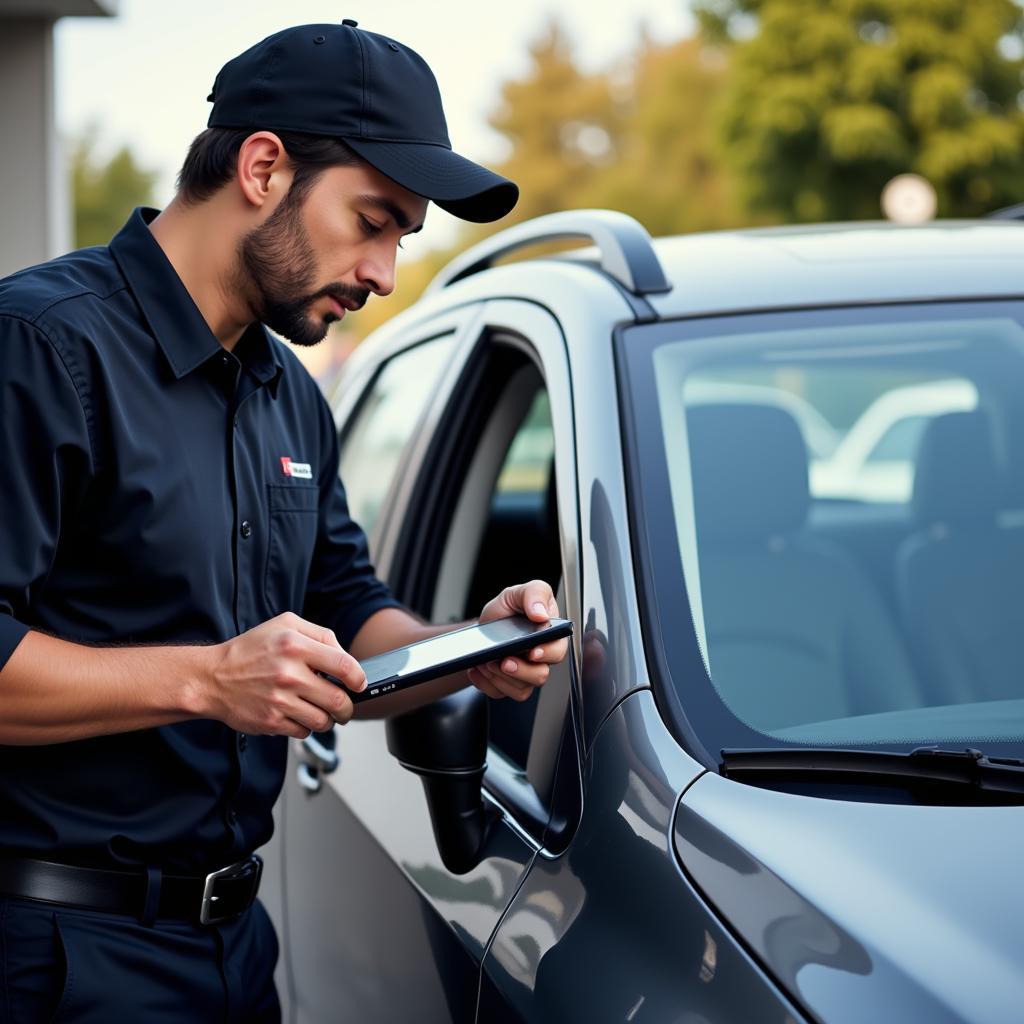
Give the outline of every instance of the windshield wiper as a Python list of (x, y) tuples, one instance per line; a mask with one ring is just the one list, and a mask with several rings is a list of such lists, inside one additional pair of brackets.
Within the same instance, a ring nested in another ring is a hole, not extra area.
[(952, 750), (935, 747), (919, 747), (908, 753), (837, 748), (776, 747), (759, 749), (722, 749), (721, 775), (739, 781), (760, 782), (828, 779), (848, 783), (903, 784), (911, 787), (940, 784), (969, 787), (991, 793), (1024, 794), (1024, 759), (989, 757), (977, 749)]

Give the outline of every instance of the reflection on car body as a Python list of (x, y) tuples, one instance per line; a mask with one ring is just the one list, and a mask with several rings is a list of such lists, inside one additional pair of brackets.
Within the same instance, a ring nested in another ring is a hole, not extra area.
[[(320, 738), (320, 758), (297, 742), (267, 868), (282, 945), (282, 986), (292, 1021), (551, 1021), (652, 1020), (1001, 1022), (1016, 1019), (1024, 1002), (1024, 972), (1016, 936), (1024, 909), (1016, 852), (1024, 838), (1020, 785), (976, 785), (973, 765), (1003, 779), (1024, 770), (1024, 590), (1024, 301), (1016, 300), (1024, 225), (985, 222), (751, 230), (653, 241), (624, 215), (578, 210), (510, 228), (455, 260), (414, 307), (392, 320), (352, 356), (336, 401), (344, 481), (367, 525), (378, 570), (407, 605), (438, 622), (476, 615), (484, 597), (514, 578), (547, 578), (576, 627), (571, 655), (529, 702), (491, 701), (469, 689), (400, 724), (359, 720)], [(571, 235), (595, 242), (579, 253), (494, 265), (520, 245)], [(448, 813), (454, 793), (481, 826), (479, 844), (454, 856)], [(478, 752), (487, 765), (482, 784), (452, 777), (451, 758)], [(393, 756), (413, 735), (426, 785)], [(870, 474), (888, 452), (901, 467), (886, 480)], [(981, 752), (967, 756), (911, 754), (921, 747)]]

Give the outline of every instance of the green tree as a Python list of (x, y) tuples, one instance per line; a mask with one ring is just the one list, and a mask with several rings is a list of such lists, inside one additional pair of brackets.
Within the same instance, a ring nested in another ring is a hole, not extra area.
[(140, 167), (128, 147), (122, 146), (105, 162), (94, 155), (97, 134), (94, 129), (88, 131), (74, 143), (71, 156), (71, 169), (74, 218), (75, 245), (79, 247), (107, 243), (119, 229), (135, 206), (151, 204), (153, 187), (158, 173)]
[(525, 76), (504, 84), (499, 105), (489, 123), (507, 139), (512, 151), (499, 170), (521, 185), (521, 197), (509, 223), (564, 209), (589, 205), (593, 184), (605, 168), (622, 158), (622, 140), (626, 108), (607, 73), (584, 74), (576, 65), (569, 40), (558, 22), (553, 19), (530, 49), (530, 68)]
[(924, 175), (937, 189), (940, 215), (975, 215), (1024, 198), (1024, 119), (1018, 106), (1024, 45), (1021, 9), (1011, 0), (695, 0), (705, 37), (732, 45), (732, 73), (722, 114), (723, 152), (738, 174), (744, 200), (753, 208), (790, 220), (877, 218), (881, 188), (896, 174), (909, 171)]
[(717, 151), (717, 115), (728, 74), (727, 56), (721, 47), (708, 45), (698, 38), (687, 38), (665, 46), (643, 42), (634, 56), (627, 113), (621, 133), (618, 158), (604, 167), (586, 191), (587, 205), (619, 209), (637, 218), (655, 236), (738, 226), (749, 221), (738, 202), (735, 182)]
[(499, 170), (521, 184), (522, 196), (512, 219), (523, 220), (545, 213), (581, 207), (609, 207), (635, 215), (654, 235), (735, 226), (742, 216), (728, 176), (716, 152), (715, 115), (727, 72), (725, 51), (695, 38), (659, 46), (642, 37), (627, 64), (586, 74), (575, 63), (570, 42), (556, 20), (551, 22), (530, 50), (531, 63), (525, 77), (504, 84), (501, 104), (489, 122), (508, 139), (513, 152)]

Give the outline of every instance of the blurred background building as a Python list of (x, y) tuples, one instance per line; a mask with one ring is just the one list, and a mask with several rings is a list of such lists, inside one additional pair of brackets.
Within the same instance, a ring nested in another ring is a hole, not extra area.
[(117, 13), (118, 0), (0, 0), (0, 128), (4, 141), (0, 151), (0, 276), (67, 251), (73, 244), (72, 221), (66, 162), (56, 125), (55, 100), (54, 29), (57, 19), (68, 16), (91, 16), (108, 17)]

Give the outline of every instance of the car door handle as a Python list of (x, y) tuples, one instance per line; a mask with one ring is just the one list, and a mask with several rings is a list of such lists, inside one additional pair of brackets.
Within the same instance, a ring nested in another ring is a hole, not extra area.
[(296, 775), (299, 786), (309, 795), (318, 793), (322, 787), (322, 780), (318, 771), (306, 764), (300, 762), (297, 766)]
[(324, 773), (330, 773), (337, 769), (340, 762), (340, 758), (336, 751), (321, 740), (318, 734), (313, 733), (299, 742), (300, 748), (300, 759)]
[(322, 776), (336, 770), (340, 763), (340, 758), (336, 751), (322, 741), (317, 734), (314, 733), (304, 739), (294, 741), (294, 747), (298, 761), (296, 772), (297, 780), (301, 788), (309, 794), (319, 792), (322, 784)]

